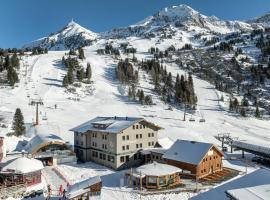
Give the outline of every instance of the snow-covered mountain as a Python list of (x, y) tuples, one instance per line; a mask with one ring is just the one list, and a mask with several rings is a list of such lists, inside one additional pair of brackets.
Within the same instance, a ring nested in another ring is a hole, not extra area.
[(182, 30), (193, 31), (197, 33), (210, 33), (223, 34), (240, 31), (245, 31), (253, 29), (253, 25), (249, 24), (245, 22), (237, 21), (224, 21), (214, 16), (209, 17), (202, 14), (197, 11), (186, 5), (180, 5), (178, 6), (166, 7), (155, 14), (137, 23), (126, 28), (120, 28), (107, 32), (107, 36), (122, 37), (133, 35), (140, 35), (153, 32), (162, 28), (167, 27), (175, 27)]
[(266, 14), (256, 18), (248, 21), (248, 23), (253, 24), (257, 24), (261, 25), (265, 27), (270, 27), (270, 12), (268, 13), (266, 13)]
[(60, 50), (73, 48), (77, 48), (77, 47), (90, 45), (98, 36), (98, 34), (91, 31), (81, 26), (72, 20), (71, 22), (67, 24), (64, 28), (57, 32), (51, 34), (47, 37), (42, 38), (23, 46), (23, 48), (30, 48), (37, 47), (46, 48), (52, 50)]

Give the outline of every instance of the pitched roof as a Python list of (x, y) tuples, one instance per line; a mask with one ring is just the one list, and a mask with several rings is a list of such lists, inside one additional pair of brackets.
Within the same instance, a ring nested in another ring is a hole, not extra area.
[(97, 183), (101, 182), (101, 180), (100, 176), (94, 176), (96, 177), (92, 177), (87, 179), (80, 182), (78, 182), (73, 185), (72, 185), (68, 188), (68, 192), (67, 195), (69, 198), (73, 198), (77, 196), (81, 195), (88, 191), (90, 191), (89, 188), (91, 186)]
[(4, 172), (8, 172), (11, 170), (17, 173), (23, 173), (23, 174), (40, 170), (44, 168), (44, 167), (41, 161), (31, 158), (32, 159), (25, 157), (19, 157), (6, 162), (2, 168), (1, 170), (2, 174)]
[(229, 190), (225, 193), (229, 193), (228, 194), (236, 199), (241, 200), (265, 200), (270, 199), (270, 184), (264, 184), (266, 185), (261, 185), (250, 187), (235, 189)]
[[(241, 192), (242, 198), (239, 198), (239, 200), (243, 200), (244, 196), (244, 200), (257, 200), (256, 198), (252, 198), (252, 196), (248, 196), (250, 192), (254, 194), (259, 194), (261, 200), (268, 200), (269, 198), (270, 192), (269, 188), (270, 187), (265, 187), (270, 184), (270, 170), (265, 168), (262, 168), (241, 177), (228, 182), (215, 188), (191, 198), (191, 200), (207, 200), (226, 199), (226, 193), (224, 192), (228, 191), (229, 194), (235, 192), (234, 194), (238, 193), (238, 195), (240, 195), (240, 191)], [(246, 191), (249, 190), (249, 192)]]
[(209, 143), (197, 142), (193, 141), (181, 140), (177, 140), (166, 152), (163, 156), (163, 158), (192, 164), (197, 165), (198, 165), (205, 156), (209, 150), (213, 147), (213, 144)]
[[(139, 122), (143, 124), (143, 123), (147, 123), (151, 128), (158, 130), (162, 128), (149, 122), (142, 118), (128, 117), (97, 117), (84, 123), (74, 128), (70, 129), (70, 131), (72, 131), (80, 133), (84, 133), (88, 131), (111, 132), (109, 133), (118, 133), (123, 130), (133, 125), (134, 124)], [(102, 125), (105, 127), (103, 128), (98, 128), (94, 125)]]

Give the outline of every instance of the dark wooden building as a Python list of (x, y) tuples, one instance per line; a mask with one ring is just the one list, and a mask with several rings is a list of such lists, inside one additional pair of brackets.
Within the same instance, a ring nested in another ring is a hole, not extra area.
[(218, 171), (222, 171), (222, 161), (223, 153), (214, 145), (210, 143), (197, 142), (193, 141), (181, 140), (177, 140), (165, 153), (163, 156), (165, 163), (178, 167), (182, 169), (182, 174), (194, 178), (199, 179), (214, 173)]

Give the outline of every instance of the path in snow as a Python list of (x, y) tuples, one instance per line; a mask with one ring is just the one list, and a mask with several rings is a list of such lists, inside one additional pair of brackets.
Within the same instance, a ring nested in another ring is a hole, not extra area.
[(43, 174), (46, 178), (46, 182), (51, 186), (52, 192), (52, 197), (56, 197), (59, 196), (59, 189), (61, 184), (64, 190), (65, 189), (67, 184), (53, 169), (53, 167), (45, 167), (42, 172), (43, 172)]

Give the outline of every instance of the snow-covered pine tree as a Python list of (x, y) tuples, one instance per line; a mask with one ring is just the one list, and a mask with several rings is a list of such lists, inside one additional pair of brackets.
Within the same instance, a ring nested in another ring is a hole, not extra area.
[(24, 134), (25, 130), (24, 118), (20, 109), (21, 108), (17, 108), (15, 112), (13, 120), (13, 124), (12, 129), (13, 129), (16, 136), (20, 136)]

